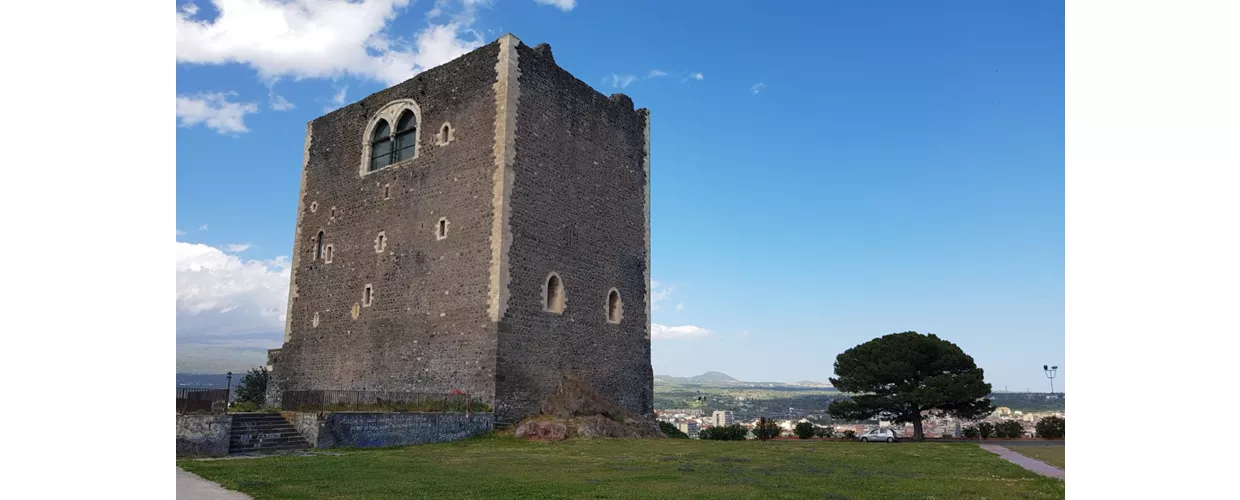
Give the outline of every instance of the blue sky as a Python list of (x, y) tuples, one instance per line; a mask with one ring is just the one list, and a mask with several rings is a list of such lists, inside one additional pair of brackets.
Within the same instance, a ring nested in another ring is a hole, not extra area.
[(527, 44), (550, 43), (560, 65), (604, 94), (624, 92), (652, 112), (652, 275), (658, 283), (653, 362), (657, 374), (688, 375), (716, 369), (746, 380), (827, 380), (835, 354), (874, 337), (906, 330), (938, 333), (972, 354), (997, 390), (1047, 390), (1041, 364), (1062, 364), (1064, 356), (1064, 6), (1051, 2), (659, 2), (422, 1), (384, 0), (327, 8), (261, 0), (178, 2), (177, 87), (178, 370), (209, 371), (251, 363), (281, 339), (305, 122), (510, 32)]

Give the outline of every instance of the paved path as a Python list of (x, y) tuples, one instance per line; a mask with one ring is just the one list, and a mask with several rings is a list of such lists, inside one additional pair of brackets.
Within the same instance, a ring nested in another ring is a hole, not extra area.
[(980, 447), (985, 450), (996, 454), (1008, 461), (1040, 475), (1060, 479), (1065, 479), (1065, 471), (998, 445), (981, 444)]
[(252, 500), (252, 497), (239, 492), (228, 490), (215, 483), (185, 471), (178, 467), (176, 475), (176, 500)]

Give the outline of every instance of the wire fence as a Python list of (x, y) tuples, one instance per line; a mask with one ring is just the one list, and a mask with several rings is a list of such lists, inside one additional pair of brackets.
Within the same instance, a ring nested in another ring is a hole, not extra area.
[(469, 394), (457, 393), (426, 393), (382, 391), (332, 390), (284, 391), (281, 401), (281, 408), (286, 411), (353, 411), (376, 412), (462, 412), (466, 413), (490, 411), (486, 404), (475, 400)]
[(177, 388), (177, 414), (206, 413), (226, 413), (229, 391), (225, 389), (181, 388)]

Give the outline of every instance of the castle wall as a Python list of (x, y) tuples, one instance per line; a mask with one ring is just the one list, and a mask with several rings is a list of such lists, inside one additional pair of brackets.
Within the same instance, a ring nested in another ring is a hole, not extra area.
[[(507, 254), (507, 298), (498, 332), (496, 419), (502, 424), (538, 410), (538, 403), (552, 393), (563, 375), (577, 374), (602, 394), (636, 413), (652, 412), (653, 386), (649, 339), (646, 140), (647, 110), (634, 110), (632, 101), (626, 96), (605, 97), (552, 62), (550, 52), (521, 45), (516, 50), (519, 71), (512, 187), (509, 195), (511, 246)], [(564, 282), (567, 304), (561, 315), (543, 311), (543, 290), (549, 273), (556, 272)], [(606, 321), (608, 291), (617, 287), (623, 300), (623, 319), (618, 325)]]
[[(290, 300), (287, 340), (273, 374), (281, 390), (336, 389), (447, 392), (458, 389), (488, 400), (494, 392), (495, 326), (487, 315), (490, 253), (493, 153), (497, 43), (491, 44), (319, 118), (309, 123)], [(375, 112), (396, 99), (413, 99), (419, 106), (418, 156), (409, 165), (396, 165), (360, 176), (366, 127)], [(331, 264), (314, 258), (317, 233), (324, 230), (324, 243), (332, 246)], [(453, 142), (437, 146), (436, 135), (444, 122), (451, 122)], [(438, 240), (435, 229), (441, 216), (448, 218), (448, 238)], [(373, 285), (373, 306), (361, 307), (365, 285)], [(381, 230), (387, 243), (383, 253), (376, 252), (375, 240)]]

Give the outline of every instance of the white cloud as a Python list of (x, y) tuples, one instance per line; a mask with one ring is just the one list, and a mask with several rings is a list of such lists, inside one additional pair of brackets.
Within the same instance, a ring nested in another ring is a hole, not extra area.
[(623, 89), (632, 83), (639, 80), (639, 78), (633, 75), (621, 75), (612, 73), (614, 74), (610, 77), (612, 88), (619, 88)]
[(202, 231), (206, 231), (208, 230), (208, 226), (207, 224), (203, 224), (199, 226), (198, 230)]
[(712, 331), (701, 327), (689, 325), (681, 326), (667, 326), (659, 324), (652, 324), (651, 339), (687, 339), (700, 338), (713, 335)]
[(565, 12), (571, 11), (575, 6), (577, 0), (535, 0), (535, 3), (542, 5), (552, 6), (556, 7)]
[(652, 310), (657, 312), (660, 308), (659, 303), (665, 300), (675, 289), (675, 287), (666, 287), (658, 281), (652, 280), (651, 283), (651, 294)]
[(256, 70), (262, 80), (269, 82), (284, 76), (295, 78), (334, 78), (347, 75), (374, 80), (389, 85), (401, 82), (429, 68), (442, 64), (484, 44), (480, 34), (471, 29), (478, 7), (490, 3), (478, 0), (437, 3), (433, 12), (438, 16), (448, 4), (460, 5), (460, 12), (441, 24), (433, 24), (415, 33), (412, 41), (388, 32), (391, 23), (411, 0), (365, 0), (349, 2), (329, 2), (321, 0), (211, 0), (220, 14), (212, 21), (193, 19), (197, 11), (184, 10), (176, 12), (177, 62), (193, 64), (244, 64)]
[(229, 101), (229, 97), (236, 96), (235, 91), (226, 93), (202, 93), (195, 96), (177, 96), (176, 107), (176, 115), (180, 120), (182, 126), (189, 127), (202, 124), (222, 134), (229, 133), (240, 133), (248, 131), (243, 121), (246, 114), (258, 112), (258, 106), (253, 103), (241, 103)]
[(665, 72), (660, 70), (654, 69), (649, 72), (647, 78), (648, 78), (660, 77), (665, 76), (669, 74)]
[(766, 86), (764, 83), (760, 82), (752, 86), (751, 90), (753, 94), (758, 94), (760, 90)]
[(179, 229), (177, 229), (176, 232), (177, 236), (181, 236), (186, 234), (186, 232)]
[(745, 337), (749, 335), (750, 333), (746, 330), (747, 331), (742, 331), (738, 333), (737, 334), (738, 337)]
[(252, 248), (252, 244), (246, 243), (241, 244), (229, 244), (225, 247), (229, 253), (237, 253), (242, 252), (250, 248)]
[(281, 95), (271, 94), (269, 104), (271, 108), (276, 111), (286, 111), (294, 109), (296, 106)]
[(679, 311), (683, 311), (684, 309), (684, 304), (682, 303), (680, 303), (675, 306), (675, 310)]
[(341, 88), (334, 94), (330, 100), (330, 105), (325, 107), (324, 108), (324, 112), (329, 112), (337, 109), (344, 104), (346, 98), (348, 87), (346, 86)]
[(691, 78), (700, 81), (704, 79), (704, 77), (703, 73), (699, 72), (690, 75)]
[(199, 10), (198, 6), (192, 2), (188, 2), (182, 6), (182, 10), (187, 16), (191, 17), (197, 14)]
[(221, 249), (202, 244), (194, 244), (177, 241), (176, 245), (177, 319), (177, 336), (213, 337), (244, 334), (283, 332), (290, 273), (290, 264), (287, 257), (278, 257), (272, 260), (244, 260)]

